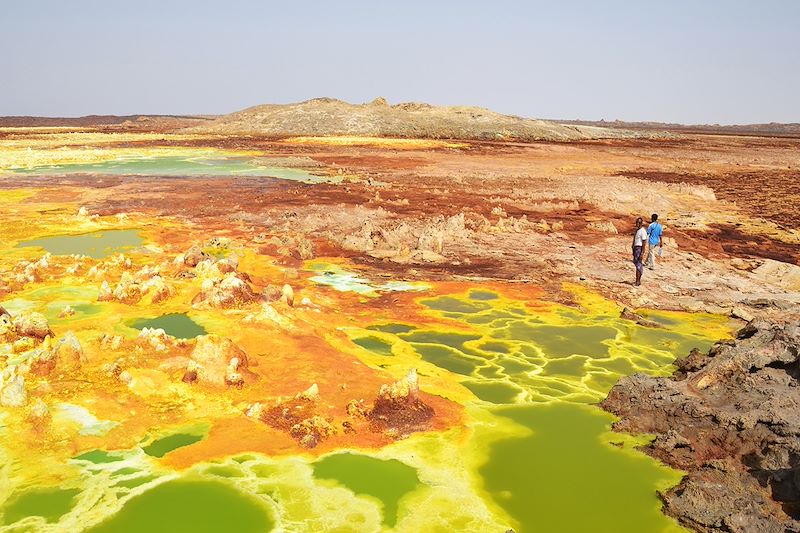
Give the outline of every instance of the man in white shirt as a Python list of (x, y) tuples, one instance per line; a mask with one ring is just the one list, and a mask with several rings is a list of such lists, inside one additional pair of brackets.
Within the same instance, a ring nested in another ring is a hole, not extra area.
[(636, 268), (636, 274), (635, 285), (637, 286), (641, 285), (641, 278), (644, 270), (643, 255), (644, 244), (648, 237), (647, 232), (643, 226), (643, 219), (640, 217), (636, 219), (636, 231), (634, 235), (632, 246), (633, 258), (633, 262)]

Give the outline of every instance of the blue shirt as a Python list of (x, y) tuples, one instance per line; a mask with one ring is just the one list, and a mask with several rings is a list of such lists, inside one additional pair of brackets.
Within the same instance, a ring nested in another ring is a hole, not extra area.
[(658, 244), (662, 235), (663, 229), (662, 225), (657, 222), (652, 222), (648, 227), (647, 232), (649, 236), (649, 244), (654, 245)]

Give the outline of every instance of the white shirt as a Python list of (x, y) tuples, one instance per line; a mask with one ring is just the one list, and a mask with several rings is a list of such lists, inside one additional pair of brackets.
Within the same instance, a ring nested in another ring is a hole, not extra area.
[(640, 227), (637, 231), (634, 238), (634, 246), (643, 246), (643, 244), (648, 237), (647, 232), (644, 227)]

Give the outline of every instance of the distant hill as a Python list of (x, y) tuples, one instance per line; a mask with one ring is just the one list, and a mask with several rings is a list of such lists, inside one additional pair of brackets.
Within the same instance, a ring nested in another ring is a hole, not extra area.
[(581, 125), (568, 125), (501, 114), (477, 107), (436, 106), (420, 103), (404, 103), (390, 106), (383, 97), (366, 104), (352, 104), (332, 98), (318, 98), (294, 104), (273, 104), (261, 105), (223, 116), (186, 130), (198, 133), (239, 134), (255, 134), (275, 137), (348, 135), (399, 138), (413, 138), (528, 141), (539, 140), (552, 140), (557, 141), (612, 137), (635, 136), (633, 133)]
[(774, 136), (779, 137), (800, 137), (800, 123), (771, 123), (736, 125), (723, 125), (713, 124), (691, 125), (673, 123), (647, 122), (605, 121), (561, 120), (559, 123), (583, 126), (642, 131), (664, 131), (678, 133), (699, 133), (729, 135)]
[(12, 116), (0, 117), (0, 127), (55, 127), (121, 129), (144, 130), (150, 129), (164, 130), (189, 127), (209, 120), (214, 117), (202, 116), (150, 115), (129, 115), (125, 116), (107, 115), (89, 115), (80, 117), (52, 117)]

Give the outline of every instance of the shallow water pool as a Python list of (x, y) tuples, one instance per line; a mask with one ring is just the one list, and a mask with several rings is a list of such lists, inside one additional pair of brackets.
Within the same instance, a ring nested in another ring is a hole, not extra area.
[(498, 414), (529, 430), (526, 435), (497, 441), (491, 445), (487, 461), (479, 469), (486, 491), (519, 525), (517, 531), (590, 532), (628, 533), (682, 531), (680, 527), (662, 513), (656, 490), (664, 490), (680, 481), (682, 475), (633, 450), (621, 449), (609, 443), (608, 431), (614, 418), (596, 408), (565, 402), (545, 404), (522, 405), (497, 409)]
[(48, 488), (34, 488), (13, 496), (5, 506), (3, 514), (5, 524), (12, 524), (28, 516), (38, 516), (44, 518), (48, 522), (55, 522), (72, 508), (75, 496), (81, 491), (77, 489), (64, 489), (56, 487)]
[(166, 334), (177, 338), (190, 339), (207, 333), (204, 327), (197, 323), (184, 313), (171, 313), (152, 318), (141, 318), (130, 321), (129, 326), (135, 329), (153, 328), (158, 329), (163, 329)]
[(19, 242), (18, 247), (39, 247), (54, 255), (84, 255), (96, 259), (101, 259), (115, 254), (128, 252), (132, 249), (142, 245), (143, 240), (138, 230), (132, 229), (125, 230), (107, 230), (75, 235), (56, 235)]
[(267, 533), (273, 529), (274, 521), (266, 504), (254, 497), (239, 491), (228, 483), (198, 479), (181, 479), (163, 483), (134, 497), (123, 506), (122, 510), (106, 521), (85, 531), (89, 533), (144, 533), (171, 532), (218, 533), (224, 531), (243, 533)]
[(330, 181), (328, 177), (313, 174), (303, 169), (264, 166), (251, 157), (241, 156), (191, 156), (172, 155), (147, 157), (121, 156), (114, 159), (89, 163), (70, 163), (55, 165), (46, 165), (12, 170), (16, 173), (39, 175), (84, 174), (159, 176), (236, 176), (269, 177), (306, 182), (317, 182)]
[(383, 507), (384, 524), (393, 528), (397, 522), (398, 504), (401, 498), (418, 487), (420, 482), (414, 469), (397, 460), (384, 460), (357, 453), (340, 453), (327, 456), (314, 463), (314, 476), (319, 479), (331, 479), (341, 484), (359, 495), (366, 495), (377, 499)]

